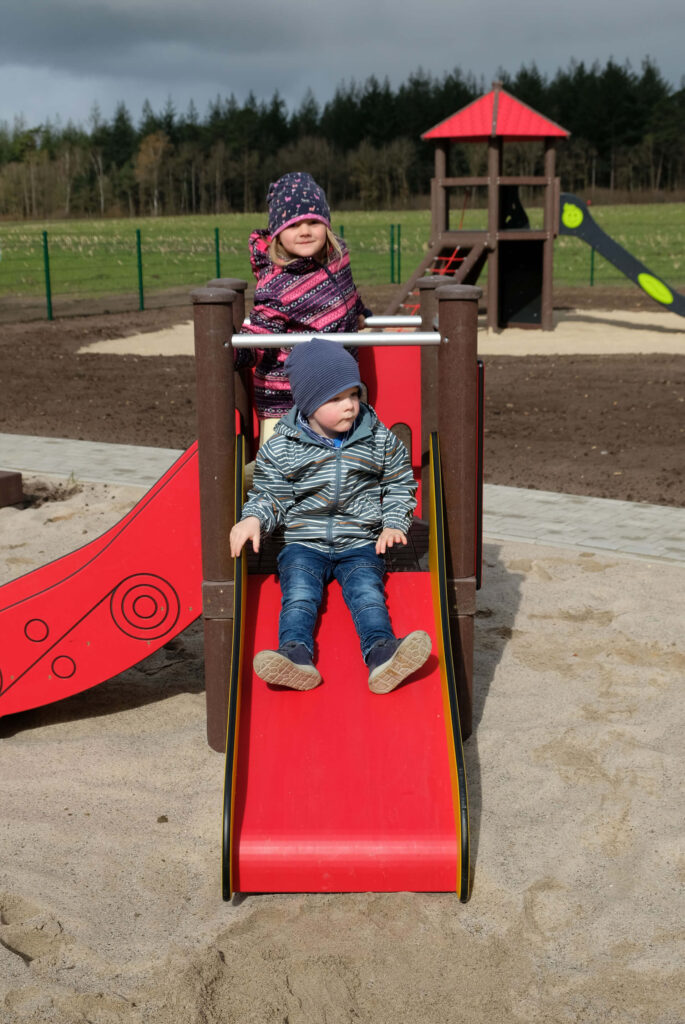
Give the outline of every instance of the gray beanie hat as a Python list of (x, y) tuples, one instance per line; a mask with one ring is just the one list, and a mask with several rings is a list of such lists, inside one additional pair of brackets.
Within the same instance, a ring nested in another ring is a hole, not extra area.
[(308, 417), (319, 407), (340, 393), (352, 387), (361, 387), (359, 368), (356, 360), (340, 343), (316, 337), (309, 341), (295, 346), (284, 363), (284, 368), (289, 380), (294, 402), (304, 417)]

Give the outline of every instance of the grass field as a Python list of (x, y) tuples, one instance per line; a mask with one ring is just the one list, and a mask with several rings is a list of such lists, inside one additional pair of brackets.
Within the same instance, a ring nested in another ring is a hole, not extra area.
[[(230, 215), (115, 220), (59, 221), (45, 223), (7, 222), (0, 224), (0, 297), (44, 297), (45, 293), (43, 232), (47, 232), (52, 296), (86, 297), (130, 293), (137, 302), (138, 286), (136, 228), (141, 232), (144, 295), (172, 288), (199, 286), (217, 274), (215, 229), (219, 229), (220, 276), (251, 278), (246, 246), (250, 229), (265, 224), (266, 217), (258, 214), (234, 214)], [(429, 211), (405, 211), (349, 212), (333, 217), (333, 229), (343, 233), (350, 249), (354, 275), (359, 286), (390, 283), (390, 225), (401, 225), (401, 279), (406, 279), (422, 258), (431, 232)], [(685, 204), (666, 204), (592, 207), (598, 224), (658, 275), (676, 286), (685, 279)], [(560, 236), (555, 245), (555, 281), (558, 285), (583, 286), (590, 283), (591, 250), (578, 239)], [(595, 255), (594, 284), (631, 284), (611, 265)], [(486, 211), (467, 210), (464, 215), (457, 209), (453, 214), (451, 227), (485, 228)], [(541, 223), (541, 210), (528, 211), (534, 228)]]

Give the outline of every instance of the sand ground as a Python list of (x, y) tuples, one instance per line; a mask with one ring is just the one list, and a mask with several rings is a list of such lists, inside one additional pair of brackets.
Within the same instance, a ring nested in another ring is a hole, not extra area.
[[(0, 722), (4, 814), (0, 854), (0, 1018), (8, 1024), (281, 1024), (399, 1024), (505, 1024), (597, 1024), (681, 1024), (684, 985), (683, 712), (685, 565), (486, 540), (484, 582), (477, 611), (475, 729), (465, 746), (472, 832), (473, 894), (466, 906), (449, 894), (251, 896), (223, 904), (219, 880), (223, 759), (205, 744), (201, 630), (197, 624), (148, 660), (89, 693)], [(28, 509), (0, 509), (1, 582), (37, 567), (96, 536), (122, 516), (141, 494), (134, 488), (84, 484), (67, 498)]]
[[(488, 331), (482, 317), (478, 342), (479, 353), (485, 355), (631, 354), (655, 352), (683, 354), (684, 320), (675, 314), (653, 309), (643, 311), (629, 310), (593, 310), (561, 310), (555, 313), (555, 328), (552, 333), (515, 328), (499, 333)], [(192, 321), (187, 321), (159, 331), (123, 338), (99, 340), (82, 346), (78, 352), (147, 356), (194, 355)]]

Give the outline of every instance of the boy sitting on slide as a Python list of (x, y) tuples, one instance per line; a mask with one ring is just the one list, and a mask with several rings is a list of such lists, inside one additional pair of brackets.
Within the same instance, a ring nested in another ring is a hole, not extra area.
[(231, 556), (238, 557), (248, 539), (258, 552), (261, 538), (283, 525), (286, 543), (277, 560), (282, 596), (277, 650), (263, 650), (254, 657), (254, 671), (265, 682), (302, 690), (313, 689), (323, 680), (313, 662), (313, 635), (325, 584), (333, 577), (339, 581), (359, 637), (362, 655), (369, 670), (368, 686), (373, 693), (387, 694), (424, 664), (432, 650), (429, 634), (418, 629), (401, 638), (395, 637), (390, 622), (383, 585), (385, 551), (396, 544), (405, 544), (415, 502), (416, 486), (406, 448), (380, 421), (371, 407), (362, 403), (358, 363), (339, 343), (320, 337), (294, 347), (284, 364), (295, 405), (277, 424), (273, 436), (258, 450), (253, 484), (239, 521), (230, 532)]

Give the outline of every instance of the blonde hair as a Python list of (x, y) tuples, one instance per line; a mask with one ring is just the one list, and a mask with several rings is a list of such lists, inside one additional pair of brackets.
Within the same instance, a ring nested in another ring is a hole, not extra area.
[[(271, 261), (279, 266), (285, 266), (299, 258), (286, 250), (282, 244), (279, 234), (270, 241), (268, 252)], [(332, 260), (342, 258), (343, 253), (339, 239), (327, 225), (326, 228), (326, 242), (319, 255), (325, 251), (324, 258), (320, 261), (323, 263), (328, 263)]]

